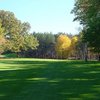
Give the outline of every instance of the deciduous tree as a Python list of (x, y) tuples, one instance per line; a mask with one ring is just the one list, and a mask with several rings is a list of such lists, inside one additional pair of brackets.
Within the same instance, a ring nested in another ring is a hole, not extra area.
[(56, 45), (56, 49), (55, 47), (58, 57), (63, 58), (67, 58), (69, 55), (71, 43), (71, 41), (69, 37), (65, 35), (59, 35), (57, 39)]
[(81, 22), (79, 23), (83, 25), (83, 34), (84, 32), (83, 37), (85, 41), (87, 45), (88, 44), (89, 47), (92, 48), (93, 51), (97, 53), (98, 53), (100, 59), (100, 0), (76, 0), (74, 9), (72, 11), (75, 15), (76, 16), (74, 20), (78, 20)]

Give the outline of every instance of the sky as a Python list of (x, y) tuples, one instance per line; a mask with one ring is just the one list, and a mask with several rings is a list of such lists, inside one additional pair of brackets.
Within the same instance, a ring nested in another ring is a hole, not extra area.
[(0, 0), (0, 10), (4, 10), (13, 12), (17, 18), (23, 22), (29, 22), (31, 26), (31, 32), (51, 32), (55, 34), (55, 33), (62, 32), (74, 34), (77, 34), (78, 32), (79, 27), (80, 27), (78, 22), (73, 22), (74, 16), (75, 15), (70, 13), (74, 6), (74, 1), (76, 0)]

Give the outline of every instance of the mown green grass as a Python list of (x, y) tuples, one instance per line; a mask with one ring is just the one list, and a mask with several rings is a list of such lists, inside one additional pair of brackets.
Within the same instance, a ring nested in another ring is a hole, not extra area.
[(0, 59), (0, 100), (100, 100), (100, 63), (95, 61), (93, 62), (87, 62), (87, 63), (80, 61), (76, 61), (56, 60), (36, 59)]

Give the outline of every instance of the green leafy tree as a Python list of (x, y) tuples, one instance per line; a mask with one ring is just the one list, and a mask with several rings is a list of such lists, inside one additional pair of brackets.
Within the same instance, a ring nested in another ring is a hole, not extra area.
[[(32, 35), (28, 35), (30, 34), (29, 32), (30, 28), (30, 24), (27, 22), (22, 23), (22, 22), (15, 17), (14, 13), (13, 13), (9, 11), (0, 10), (0, 18), (2, 27), (4, 28), (3, 35), (6, 40), (6, 44), (4, 46), (6, 51), (8, 51), (18, 53), (22, 52), (24, 50), (33, 49), (31, 50), (36, 49), (37, 45), (38, 47), (38, 43), (37, 39), (35, 39)], [(2, 34), (2, 30), (0, 28), (0, 30)]]
[(8, 38), (6, 46), (7, 50), (10, 50), (11, 52), (15, 52), (16, 53), (21, 52), (22, 49), (24, 44), (24, 37), (23, 39), (22, 35), (17, 34), (13, 35), (9, 40)]
[(0, 54), (4, 52), (4, 46), (2, 45), (4, 45), (6, 41), (4, 37), (4, 28), (2, 28), (2, 25), (0, 21)]
[(100, 31), (100, 0), (76, 0), (74, 10), (73, 8), (72, 13), (74, 13), (76, 17), (75, 18), (74, 20), (79, 20), (80, 22), (83, 26), (83, 34), (84, 32), (83, 36), (84, 40), (88, 45), (90, 47), (91, 47), (94, 52), (98, 53), (99, 57), (99, 61), (100, 59), (100, 33), (99, 35)]
[(39, 46), (35, 54), (39, 57), (48, 58), (46, 57), (51, 58), (53, 58), (55, 55), (54, 56), (55, 52), (55, 48), (54, 50), (55, 46), (55, 36), (51, 33), (33, 33), (33, 34), (39, 41)]
[(40, 45), (39, 44), (37, 38), (35, 38), (32, 34), (28, 34), (24, 36), (24, 48), (22, 48), (26, 51), (29, 50), (33, 50), (38, 48), (36, 47)]

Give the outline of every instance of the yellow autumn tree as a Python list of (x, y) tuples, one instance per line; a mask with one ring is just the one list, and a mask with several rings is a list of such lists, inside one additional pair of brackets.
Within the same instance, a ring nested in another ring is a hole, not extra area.
[(76, 48), (78, 40), (78, 37), (77, 36), (73, 36), (71, 40), (71, 44), (70, 49), (71, 55), (75, 56), (76, 54)]
[(57, 56), (61, 58), (67, 58), (69, 55), (70, 48), (71, 44), (71, 40), (68, 36), (64, 35), (59, 35), (57, 39), (56, 45), (55, 49), (56, 49)]

